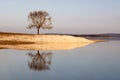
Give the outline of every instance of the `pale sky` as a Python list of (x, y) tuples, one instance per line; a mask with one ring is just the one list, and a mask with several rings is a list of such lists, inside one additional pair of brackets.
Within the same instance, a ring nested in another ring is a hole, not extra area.
[(48, 12), (52, 18), (53, 28), (52, 30), (46, 30), (40, 29), (41, 33), (68, 33), (75, 34), (102, 33), (120, 33), (120, 0), (0, 0), (0, 32), (18, 32), (23, 33), (21, 32), (28, 33), (36, 33), (36, 30), (34, 29), (28, 29), (26, 28), (28, 24), (28, 20), (27, 20), (29, 12), (40, 10), (44, 10)]

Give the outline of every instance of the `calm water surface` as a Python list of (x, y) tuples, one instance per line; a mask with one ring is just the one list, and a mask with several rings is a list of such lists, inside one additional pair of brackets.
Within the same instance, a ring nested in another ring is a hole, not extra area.
[(1, 49), (0, 52), (0, 80), (120, 80), (120, 41), (110, 41), (108, 42), (104, 42), (96, 43), (80, 48), (73, 49), (71, 50), (53, 51), (33, 51), (21, 50), (5, 49)]

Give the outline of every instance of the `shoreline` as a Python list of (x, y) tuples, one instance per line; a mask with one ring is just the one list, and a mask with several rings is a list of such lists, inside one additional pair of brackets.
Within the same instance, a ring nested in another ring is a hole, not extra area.
[(89, 40), (82, 37), (77, 37), (66, 35), (53, 35), (49, 34), (49, 35), (44, 34), (46, 35), (42, 34), (38, 35), (34, 34), (27, 34), (11, 33), (1, 33), (0, 31), (0, 48), (2, 49), (4, 48), (13, 49), (34, 50), (63, 50), (76, 48), (85, 46), (86, 45), (91, 44), (99, 41), (93, 40)]

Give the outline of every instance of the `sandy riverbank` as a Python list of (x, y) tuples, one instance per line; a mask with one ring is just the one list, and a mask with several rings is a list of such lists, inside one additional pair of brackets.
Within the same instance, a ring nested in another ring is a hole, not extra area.
[(84, 38), (78, 37), (69, 36), (65, 35), (45, 35), (41, 34), (43, 35), (27, 34), (23, 34), (13, 33), (15, 34), (11, 33), (0, 33), (0, 47), (1, 49), (4, 48), (16, 49), (31, 50), (62, 50), (71, 49), (79, 47), (82, 47), (89, 44), (96, 42), (97, 41), (89, 40)]

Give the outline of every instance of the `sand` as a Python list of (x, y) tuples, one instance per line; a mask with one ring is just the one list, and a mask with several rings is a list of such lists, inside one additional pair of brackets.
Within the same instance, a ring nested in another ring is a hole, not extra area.
[(29, 50), (66, 50), (82, 47), (95, 42), (97, 41), (90, 40), (80, 37), (76, 37), (64, 35), (45, 35), (41, 34), (43, 35), (26, 34), (1, 34), (0, 32), (0, 47), (1, 49), (5, 48), (6, 50), (6, 48), (11, 49)]

